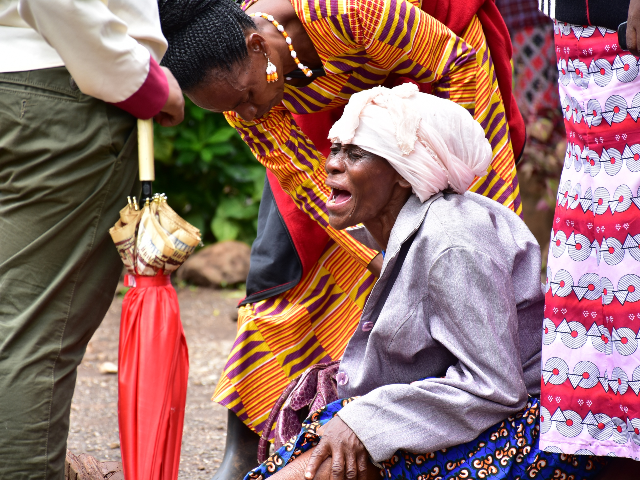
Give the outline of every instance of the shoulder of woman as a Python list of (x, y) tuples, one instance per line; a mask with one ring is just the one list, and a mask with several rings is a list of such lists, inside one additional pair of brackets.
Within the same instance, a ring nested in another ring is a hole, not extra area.
[(526, 225), (513, 211), (495, 201), (483, 196), (468, 191), (463, 195), (451, 194), (445, 195), (431, 206), (422, 229), (431, 242), (437, 242), (441, 249), (454, 248), (477, 252), (482, 252), (500, 263), (513, 261), (513, 257), (519, 252), (527, 250), (528, 245), (537, 245), (535, 238)]
[(477, 195), (470, 196), (466, 194), (462, 195), (450, 193), (445, 195), (433, 202), (425, 218), (422, 230), (424, 236), (428, 237), (430, 242), (436, 241), (443, 249), (455, 247), (473, 250), (482, 249), (485, 242), (497, 242), (499, 238), (499, 232), (503, 227), (496, 220), (495, 212), (485, 206), (482, 201), (478, 202), (476, 197), (484, 198)]

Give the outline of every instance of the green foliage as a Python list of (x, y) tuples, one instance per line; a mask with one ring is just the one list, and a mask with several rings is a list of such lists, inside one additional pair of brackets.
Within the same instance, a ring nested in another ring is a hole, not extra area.
[(264, 185), (265, 171), (235, 130), (230, 127), (222, 115), (201, 109), (186, 99), (184, 122), (175, 127), (166, 128), (155, 125), (154, 135), (155, 141), (156, 176), (154, 191), (166, 193), (170, 206), (202, 232), (205, 243), (226, 240), (239, 240), (251, 244), (256, 237), (258, 209)]

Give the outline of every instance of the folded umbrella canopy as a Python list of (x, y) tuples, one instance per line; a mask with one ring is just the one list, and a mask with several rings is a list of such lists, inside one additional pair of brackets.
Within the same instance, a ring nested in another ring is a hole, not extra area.
[(177, 296), (169, 277), (191, 254), (200, 242), (200, 232), (175, 213), (168, 205), (163, 194), (151, 196), (151, 183), (154, 179), (153, 166), (153, 127), (151, 121), (138, 120), (140, 178), (143, 183), (144, 206), (140, 209), (135, 199), (129, 199), (129, 204), (120, 211), (120, 221), (109, 231), (128, 272), (124, 285), (132, 287), (126, 294), (123, 303), (119, 340), (118, 381), (119, 389), (118, 408), (119, 430), (124, 473), (127, 480), (175, 480), (178, 476), (189, 366), (187, 346), (180, 318)]

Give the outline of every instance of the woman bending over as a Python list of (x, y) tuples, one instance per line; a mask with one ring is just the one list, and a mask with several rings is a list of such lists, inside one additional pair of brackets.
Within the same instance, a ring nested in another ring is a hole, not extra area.
[(463, 105), (481, 124), (493, 150), (490, 168), (470, 184), (470, 189), (494, 199), (517, 212), (521, 209), (514, 160), (523, 147), (523, 123), (511, 96), (510, 40), (493, 0), (450, 1), (446, 0), (247, 0), (242, 9), (231, 0), (160, 0), (162, 28), (170, 44), (162, 63), (171, 69), (189, 98), (202, 108), (224, 113), (267, 170), (267, 181), (260, 207), (257, 238), (253, 245), (246, 297), (241, 303), (238, 334), (213, 399), (230, 409), (226, 454), (216, 479), (236, 480), (255, 464), (238, 465), (237, 458), (253, 458), (259, 438), (252, 431), (262, 433), (273, 405), (289, 382), (314, 363), (340, 359), (382, 265), (382, 256), (329, 225), (325, 204), (330, 193), (325, 185), (324, 161), (329, 152), (328, 131), (353, 93), (409, 80), (434, 94)]

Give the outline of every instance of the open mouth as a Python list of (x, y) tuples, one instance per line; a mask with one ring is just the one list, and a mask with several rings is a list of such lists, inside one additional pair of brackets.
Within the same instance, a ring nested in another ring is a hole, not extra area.
[(338, 188), (332, 188), (331, 199), (330, 197), (329, 203), (335, 205), (339, 205), (348, 202), (352, 196), (350, 192), (346, 190), (336, 189)]

